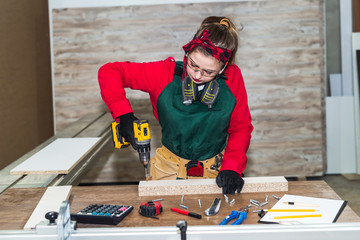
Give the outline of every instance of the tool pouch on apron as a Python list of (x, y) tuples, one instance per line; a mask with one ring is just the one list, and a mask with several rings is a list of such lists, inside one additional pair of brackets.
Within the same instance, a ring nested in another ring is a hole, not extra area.
[(204, 167), (202, 162), (201, 161), (193, 160), (191, 161), (189, 161), (186, 165), (187, 174), (188, 178), (190, 176), (202, 177), (204, 173)]
[(211, 169), (211, 166), (215, 165), (215, 166), (219, 166), (219, 164), (216, 165), (216, 160), (214, 159), (219, 156), (212, 157), (212, 158), (201, 161), (203, 165), (203, 169), (204, 169), (202, 177), (195, 177), (187, 176), (187, 171), (186, 164), (192, 160), (184, 159), (176, 155), (169, 150), (164, 146), (162, 146), (156, 150), (155, 156), (151, 159), (150, 163), (151, 169), (150, 167), (150, 172), (153, 180), (164, 180), (187, 179), (215, 178), (218, 173), (218, 169)]

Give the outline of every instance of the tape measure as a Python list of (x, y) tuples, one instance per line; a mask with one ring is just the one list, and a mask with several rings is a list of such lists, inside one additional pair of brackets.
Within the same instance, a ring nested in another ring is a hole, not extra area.
[(160, 202), (158, 201), (152, 202), (154, 201), (148, 201), (150, 202), (142, 203), (141, 204), (139, 208), (139, 214), (146, 217), (150, 217), (152, 218), (159, 219), (156, 217), (155, 216), (160, 214), (163, 210), (163, 209)]

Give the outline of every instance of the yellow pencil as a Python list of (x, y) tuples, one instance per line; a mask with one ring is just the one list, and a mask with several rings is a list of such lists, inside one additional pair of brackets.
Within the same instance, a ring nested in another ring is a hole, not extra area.
[(315, 212), (319, 210), (311, 209), (264, 209), (264, 211), (273, 212)]
[(320, 214), (315, 214), (311, 215), (302, 215), (286, 216), (275, 216), (274, 219), (282, 219), (297, 218), (305, 218), (318, 217), (322, 217), (322, 215)]

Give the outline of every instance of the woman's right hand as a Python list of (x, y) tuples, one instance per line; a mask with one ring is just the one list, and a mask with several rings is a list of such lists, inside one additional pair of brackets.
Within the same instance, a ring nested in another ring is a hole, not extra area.
[(137, 150), (137, 146), (135, 140), (134, 133), (134, 129), (133, 124), (134, 120), (138, 120), (138, 118), (136, 118), (132, 112), (120, 116), (119, 119), (120, 119), (120, 123), (117, 126), (117, 130), (120, 134), (124, 138), (126, 142), (130, 142), (130, 143), (134, 149), (135, 150)]

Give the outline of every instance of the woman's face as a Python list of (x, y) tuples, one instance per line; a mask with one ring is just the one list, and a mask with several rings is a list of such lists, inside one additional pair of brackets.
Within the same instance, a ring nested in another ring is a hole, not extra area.
[(205, 55), (198, 50), (195, 50), (186, 56), (187, 66), (186, 70), (188, 75), (192, 80), (194, 83), (198, 84), (202, 84), (210, 81), (214, 79), (218, 73), (222, 70), (223, 64), (215, 58), (214, 57)]

